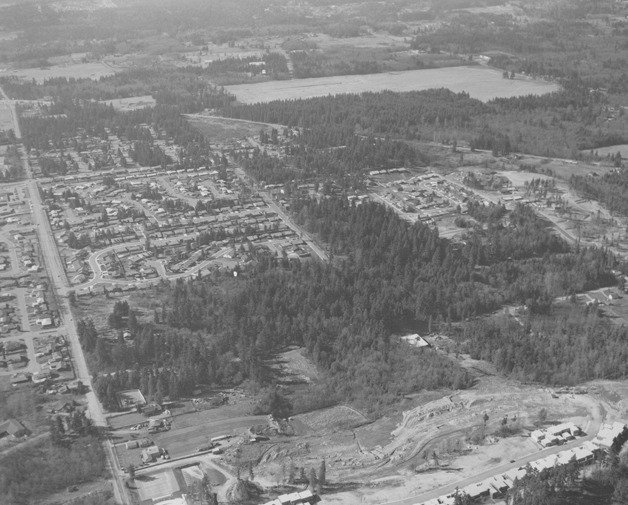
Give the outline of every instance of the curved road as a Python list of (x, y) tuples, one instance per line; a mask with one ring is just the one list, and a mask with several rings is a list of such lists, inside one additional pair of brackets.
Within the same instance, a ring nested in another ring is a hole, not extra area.
[(124, 249), (130, 246), (141, 245), (140, 241), (114, 245), (98, 251), (89, 256), (88, 261), (94, 275), (92, 279), (84, 283), (73, 286), (72, 289), (90, 289), (100, 283), (105, 283), (115, 285), (131, 285), (141, 283), (147, 283), (158, 282), (162, 279), (169, 281), (192, 276), (210, 265), (212, 261), (219, 258), (231, 249), (230, 247), (220, 249), (208, 259), (188, 270), (184, 272), (176, 274), (168, 275), (163, 268), (157, 268), (160, 279), (136, 280), (121, 280), (104, 278), (102, 268), (99, 261), (102, 257), (109, 253), (118, 249)]

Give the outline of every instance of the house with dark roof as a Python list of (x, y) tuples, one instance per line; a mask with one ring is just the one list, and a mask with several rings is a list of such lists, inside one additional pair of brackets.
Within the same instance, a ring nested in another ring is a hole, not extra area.
[(15, 439), (28, 435), (29, 431), (18, 421), (14, 419), (8, 419), (0, 424), (0, 440), (9, 437)]

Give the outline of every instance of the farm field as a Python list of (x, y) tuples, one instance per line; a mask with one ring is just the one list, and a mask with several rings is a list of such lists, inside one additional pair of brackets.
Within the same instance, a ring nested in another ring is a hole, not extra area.
[(99, 79), (102, 77), (113, 75), (117, 69), (103, 63), (94, 62), (92, 63), (82, 63), (62, 65), (54, 65), (49, 67), (16, 69), (0, 71), (0, 77), (7, 76), (15, 76), (29, 80), (33, 79), (37, 82), (41, 84), (47, 79), (60, 77), (73, 78), (84, 78)]
[(499, 97), (509, 97), (532, 94), (546, 94), (560, 89), (557, 84), (543, 81), (524, 79), (504, 79), (501, 72), (483, 67), (465, 67), (456, 67), (363, 75), (340, 76), (284, 81), (275, 81), (262, 83), (225, 86), (226, 90), (236, 96), (239, 102), (246, 103), (268, 102), (281, 99), (298, 99), (347, 93), (360, 93), (370, 91), (374, 92), (388, 90), (399, 92), (417, 91), (435, 88), (447, 88), (455, 92), (467, 92), (471, 97), (484, 101)]

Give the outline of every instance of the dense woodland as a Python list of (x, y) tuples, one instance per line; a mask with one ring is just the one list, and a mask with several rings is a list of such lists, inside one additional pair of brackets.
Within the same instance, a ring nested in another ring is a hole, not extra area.
[(492, 320), (480, 319), (466, 326), (462, 337), (463, 347), (474, 359), (483, 359), (493, 363), (500, 372), (514, 377), (521, 381), (572, 385), (591, 380), (602, 378), (624, 379), (628, 374), (628, 369), (626, 365), (628, 333), (625, 327), (619, 327), (599, 316), (597, 306), (583, 308), (581, 305), (569, 304), (569, 306), (558, 308), (548, 315), (521, 315), (522, 324), (506, 317)]
[[(606, 146), (626, 142), (626, 118), (623, 114), (608, 122), (608, 98), (598, 93), (591, 93), (587, 85), (576, 77), (563, 80), (563, 90), (542, 96), (528, 96), (505, 99), (496, 99), (484, 104), (465, 93), (457, 94), (445, 89), (403, 93), (388, 92), (352, 94), (292, 100), (284, 100), (248, 105), (229, 105), (222, 110), (225, 116), (306, 128), (325, 128), (335, 132), (350, 131), (360, 135), (369, 135), (409, 140), (452, 142), (465, 140), (472, 148), (492, 150), (496, 155), (506, 155), (512, 152), (526, 152), (534, 154), (581, 158), (580, 150)], [(340, 138), (331, 145), (342, 145)]]
[[(279, 33), (301, 35), (307, 28), (336, 37), (356, 36), (372, 30), (411, 36), (410, 47), (426, 54), (414, 62), (417, 67), (441, 54), (460, 61), (490, 51), (490, 63), (517, 80), (522, 73), (560, 81), (563, 90), (549, 95), (480, 101), (445, 90), (405, 93), (370, 93), (239, 106), (217, 84), (236, 81), (288, 77), (286, 58), (266, 51), (263, 77), (253, 58), (215, 61), (203, 68), (134, 68), (100, 80), (50, 79), (41, 86), (5, 78), (1, 85), (13, 98), (53, 101), (42, 107), (43, 117), (22, 119), (25, 146), (38, 155), (45, 175), (63, 174), (74, 168), (68, 159), (50, 160), (43, 155), (47, 149), (89, 149), (85, 134), (106, 141), (110, 132), (133, 143), (129, 160), (148, 166), (193, 168), (209, 164), (226, 166), (227, 158), (213, 159), (208, 139), (190, 126), (182, 115), (210, 109), (228, 116), (299, 128), (279, 159), (259, 150), (251, 155), (230, 153), (258, 182), (284, 185), (294, 219), (323, 243), (331, 258), (330, 263), (298, 262), (267, 254), (252, 254), (254, 261), (232, 276), (230, 271), (155, 288), (158, 300), (149, 316), (125, 302), (115, 302), (108, 324), (115, 338), (104, 338), (89, 319), (80, 320), (77, 331), (95, 377), (94, 388), (108, 410), (117, 410), (116, 390), (139, 387), (151, 401), (189, 396), (198, 384), (266, 386), (275, 382), (268, 361), (288, 345), (301, 345), (325, 377), (294, 402), (296, 412), (346, 401), (377, 417), (408, 391), (470, 387), (475, 379), (456, 363), (431, 349), (415, 349), (398, 340), (397, 335), (411, 331), (445, 330), (453, 336), (452, 349), (492, 362), (502, 374), (521, 380), (553, 385), (627, 376), (626, 329), (612, 326), (595, 308), (555, 300), (616, 282), (610, 268), (626, 269), (604, 249), (568, 248), (528, 207), (469, 206), (472, 223), (461, 242), (452, 243), (421, 222), (412, 226), (379, 204), (355, 204), (332, 193), (364, 188), (365, 170), (424, 165), (430, 160), (412, 147), (414, 141), (465, 142), (473, 149), (485, 149), (500, 157), (515, 151), (580, 159), (581, 151), (628, 142), (628, 117), (621, 106), (627, 95), (628, 28), (619, 2), (574, 0), (544, 12), (535, 4), (525, 12), (548, 20), (521, 23), (509, 15), (449, 11), (474, 4), (472, 0), (435, 0), (429, 9), (406, 10), (401, 24), (390, 4), (408, 6), (408, 2), (369, 2), (357, 7), (361, 22), (348, 22), (341, 9), (324, 19), (293, 8), (268, 9), (268, 1), (204, 2), (178, 1), (175, 9), (165, 0), (152, 2), (149, 10), (139, 0), (124, 8), (84, 14), (28, 3), (4, 6), (0, 26), (18, 35), (0, 42), (0, 60), (45, 67), (53, 56), (82, 52), (87, 60), (118, 53), (164, 53), (202, 49), (210, 41), (234, 46), (242, 37), (256, 36), (259, 27), (272, 22)], [(0, 458), (0, 502), (19, 505), (103, 474), (104, 458), (97, 440), (84, 435), (68, 445), (59, 426), (52, 425), (51, 440), (22, 449), (19, 458)], [(613, 458), (610, 465), (578, 482), (572, 465), (539, 475), (532, 472), (514, 488), (511, 498), (514, 505), (586, 504), (589, 492), (601, 504), (628, 502), (628, 468), (625, 459)], [(614, 160), (618, 171), (599, 177), (574, 177), (570, 183), (585, 196), (599, 199), (613, 211), (628, 216), (621, 156)], [(292, 55), (295, 76), (375, 72), (386, 68), (377, 61), (338, 63), (307, 46)], [(157, 104), (154, 108), (124, 113), (98, 101), (152, 94)], [(305, 198), (290, 190), (303, 182), (323, 183), (324, 199)], [(168, 159), (156, 144), (151, 129), (161, 138), (172, 138), (182, 149), (178, 159)], [(501, 308), (505, 303), (521, 307), (518, 322), (505, 318), (476, 318)], [(420, 31), (403, 23), (431, 19), (437, 28)], [(72, 419), (78, 431), (89, 428), (79, 414)], [(351, 0), (318, 0), (318, 5), (356, 3)], [(76, 247), (87, 245), (83, 236), (69, 240)], [(197, 244), (225, 237), (200, 235)], [(11, 144), (14, 139), (7, 131), (0, 141)], [(183, 35), (180, 26), (193, 27)]]
[(604, 205), (613, 214), (628, 216), (628, 200), (626, 196), (628, 193), (628, 172), (624, 169), (620, 169), (597, 177), (589, 176), (572, 176), (570, 180), (570, 185), (584, 197), (598, 201)]
[(49, 440), (45, 440), (20, 449), (19, 458), (12, 454), (0, 457), (0, 502), (9, 505), (30, 505), (38, 499), (55, 492), (64, 491), (70, 486), (78, 485), (102, 477), (106, 472), (104, 451), (98, 439), (88, 436), (77, 439), (70, 445), (62, 447)]
[[(583, 249), (571, 253), (527, 207), (519, 206), (501, 222), (492, 222), (484, 232), (477, 231), (462, 245), (439, 238), (437, 232), (422, 224), (410, 225), (380, 204), (366, 203), (356, 206), (343, 198), (294, 199), (292, 207), (296, 220), (326, 243), (334, 259), (330, 264), (294, 262), (264, 255), (235, 279), (229, 276), (182, 282), (163, 287), (163, 305), (156, 309), (151, 322), (138, 323), (130, 308), (119, 308), (109, 323), (116, 328), (125, 317), (134, 336), (133, 344), (105, 342), (88, 321), (78, 326), (84, 347), (102, 370), (123, 369), (127, 371), (97, 379), (98, 394), (113, 406), (115, 389), (139, 385), (150, 397), (187, 395), (195, 383), (234, 384), (246, 379), (262, 384), (272, 381), (264, 359), (287, 345), (303, 346), (317, 366), (326, 372), (327, 402), (339, 397), (377, 414), (401, 393), (421, 389), (468, 386), (473, 379), (455, 364), (433, 351), (410, 348), (392, 336), (413, 329), (444, 325), (495, 310), (505, 303), (526, 304), (534, 318), (551, 312), (554, 297), (613, 283), (615, 278), (607, 272), (616, 261), (603, 250)], [(592, 355), (587, 345), (566, 354), (559, 341), (550, 348), (558, 354), (553, 357), (546, 345), (547, 360), (539, 360), (537, 375), (527, 378), (544, 382), (571, 382), (570, 370), (584, 359), (597, 376), (610, 376), (622, 369), (606, 363), (612, 348), (610, 341), (602, 344), (606, 351)], [(484, 333), (468, 330), (476, 354), (488, 346)], [(502, 367), (504, 373), (518, 375), (519, 367)]]
[[(249, 157), (243, 159), (236, 154), (234, 158), (236, 162), (241, 162), (246, 171), (258, 181), (265, 184), (284, 184), (289, 192), (292, 183), (332, 181), (345, 190), (366, 188), (365, 173), (370, 170), (422, 165), (426, 164), (427, 158), (403, 142), (385, 139), (375, 139), (371, 137), (359, 137), (347, 132), (338, 132), (337, 136), (330, 135), (330, 131), (323, 128), (315, 128), (303, 135), (296, 137), (284, 156), (280, 158), (268, 155), (265, 151), (258, 150)], [(329, 144), (345, 141), (334, 148), (326, 148)]]
[(621, 505), (628, 502), (628, 466), (625, 455), (618, 456), (614, 451), (605, 463), (597, 463), (594, 469), (582, 476), (581, 470), (575, 461), (568, 464), (539, 472), (528, 466), (526, 476), (516, 482), (515, 486), (508, 491), (509, 503), (516, 505)]
[[(53, 100), (51, 104), (42, 106), (43, 115), (39, 117), (25, 117), (21, 119), (25, 147), (40, 154), (50, 149), (60, 149), (63, 155), (55, 161), (39, 155), (39, 162), (44, 175), (66, 174), (70, 167), (63, 154), (63, 150), (72, 148), (80, 154), (89, 144), (86, 135), (106, 142), (110, 133), (132, 142), (128, 160), (121, 155), (121, 163), (135, 162), (143, 166), (154, 166), (163, 168), (175, 162), (182, 168), (193, 168), (210, 165), (214, 162), (209, 142), (200, 132), (190, 126), (182, 114), (222, 107), (232, 100), (232, 96), (193, 73), (147, 70), (130, 71), (101, 81), (56, 79), (39, 86), (32, 83), (23, 83), (10, 79), (3, 81), (3, 88), (13, 96), (40, 97), (42, 93), (49, 93)], [(116, 111), (112, 106), (95, 100), (124, 96), (135, 93), (154, 95), (156, 106), (128, 112)], [(165, 136), (183, 148), (177, 160), (171, 160), (153, 140)], [(89, 169), (98, 170), (108, 167), (106, 160), (96, 160)]]

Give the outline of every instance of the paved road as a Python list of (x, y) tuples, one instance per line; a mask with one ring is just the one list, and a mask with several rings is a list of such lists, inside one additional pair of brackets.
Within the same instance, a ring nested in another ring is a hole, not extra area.
[(105, 278), (101, 266), (100, 261), (104, 256), (113, 251), (143, 244), (139, 241), (120, 243), (98, 251), (90, 256), (88, 260), (89, 264), (94, 276), (91, 280), (84, 283), (73, 286), (73, 289), (89, 289), (99, 284), (109, 284), (113, 285), (126, 286), (143, 283), (155, 283), (163, 279), (170, 281), (185, 278), (192, 277), (205, 268), (210, 267), (214, 261), (222, 256), (231, 249), (229, 247), (221, 249), (210, 256), (210, 258), (181, 273), (173, 274), (167, 274), (163, 264), (155, 262), (160, 279), (138, 280), (125, 280)]
[(292, 220), (283, 210), (279, 205), (277, 205), (270, 195), (264, 192), (260, 192), (260, 194), (263, 198), (268, 206), (277, 213), (277, 214), (289, 228), (291, 228), (299, 237), (303, 239), (313, 252), (323, 261), (328, 263), (329, 258), (326, 252), (312, 239), (310, 235), (292, 221)]
[[(329, 261), (327, 253), (313, 240), (309, 234), (296, 224), (293, 221), (273, 199), (267, 192), (260, 191), (260, 195), (268, 206), (271, 209), (278, 215), (287, 226), (293, 230), (299, 237), (303, 239), (310, 248), (322, 261), (327, 262)], [(234, 170), (237, 176), (248, 186), (250, 185), (247, 181), (248, 177), (242, 168), (235, 166)], [(253, 139), (248, 139), (253, 143)]]
[[(61, 318), (61, 323), (58, 330), (66, 334), (74, 363), (76, 378), (89, 388), (87, 395), (88, 409), (89, 416), (95, 426), (106, 428), (107, 424), (103, 410), (93, 391), (91, 378), (81, 346), (73, 317), (71, 313), (68, 299), (65, 297), (69, 284), (57, 246), (41, 197), (37, 183), (33, 178), (27, 154), (23, 146), (19, 146), (19, 153), (28, 179), (26, 183), (31, 201), (33, 221), (39, 238), (40, 247), (53, 292), (56, 296)], [(105, 448), (109, 467), (112, 471), (115, 497), (118, 502), (126, 504), (131, 503), (123, 485), (116, 477), (120, 472), (110, 442), (105, 442)], [(10, 101), (0, 86), (0, 94), (11, 110), (16, 138), (21, 139), (21, 131), (14, 102)]]

